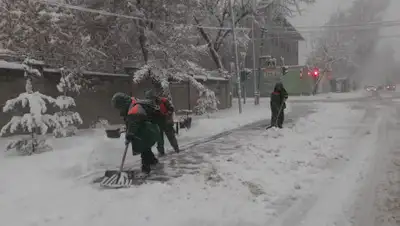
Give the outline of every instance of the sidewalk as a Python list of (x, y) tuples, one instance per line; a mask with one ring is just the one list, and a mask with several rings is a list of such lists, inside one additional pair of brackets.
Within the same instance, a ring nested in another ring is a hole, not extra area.
[[(234, 101), (233, 108), (221, 110), (210, 115), (194, 116), (191, 129), (181, 129), (179, 135), (177, 135), (179, 146), (184, 148), (200, 141), (205, 140), (216, 135), (262, 120), (266, 120), (270, 118), (269, 100), (267, 98), (260, 100), (260, 105), (256, 106), (251, 101), (244, 105), (242, 114), (239, 114), (237, 100)], [(81, 153), (86, 162), (81, 161), (81, 165), (85, 165), (86, 171), (91, 172), (102, 170), (111, 167), (115, 168), (116, 164), (120, 161), (120, 154), (124, 147), (124, 138), (122, 135), (120, 139), (109, 139), (105, 137), (105, 132), (101, 129), (90, 132), (86, 132), (85, 136), (92, 141), (92, 152), (85, 151)], [(139, 157), (134, 157), (128, 156), (126, 163), (128, 165), (135, 165)], [(168, 140), (165, 137), (165, 147), (168, 154), (172, 149)], [(157, 152), (155, 146), (152, 151)]]
[[(180, 134), (177, 135), (178, 142), (183, 145), (212, 136), (244, 126), (258, 121), (270, 119), (271, 114), (269, 104), (269, 98), (262, 98), (260, 101), (260, 105), (255, 106), (253, 99), (248, 99), (247, 103), (242, 105), (243, 110), (241, 115), (240, 113), (239, 115), (238, 100), (234, 99), (232, 108), (228, 109), (221, 110), (212, 114), (208, 115), (196, 116), (193, 117), (192, 128), (188, 130), (184, 129), (180, 129)], [(170, 148), (168, 141), (166, 139), (166, 147)]]

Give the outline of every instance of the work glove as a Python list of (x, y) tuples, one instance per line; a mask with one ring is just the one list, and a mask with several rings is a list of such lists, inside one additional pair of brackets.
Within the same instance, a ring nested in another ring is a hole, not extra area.
[(132, 142), (135, 138), (134, 134), (132, 133), (126, 133), (125, 136), (125, 144), (127, 145)]

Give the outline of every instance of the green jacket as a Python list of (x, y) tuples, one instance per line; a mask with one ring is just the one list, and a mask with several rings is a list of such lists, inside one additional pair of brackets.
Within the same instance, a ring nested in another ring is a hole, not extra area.
[(158, 110), (157, 106), (153, 102), (149, 100), (138, 100), (126, 94), (118, 92), (112, 96), (112, 102), (113, 106), (119, 110), (120, 114), (124, 119), (126, 126), (126, 139), (132, 142), (138, 152), (140, 152), (146, 148), (150, 148), (157, 142), (161, 139), (159, 129), (157, 125), (153, 123), (153, 118)]
[(135, 102), (137, 103), (132, 103), (126, 115), (125, 120), (127, 131), (127, 137), (133, 141), (135, 146), (139, 146), (142, 148), (147, 148), (151, 147), (161, 139), (158, 125), (153, 122), (153, 118), (156, 113), (157, 108), (153, 105), (151, 101), (140, 100)]

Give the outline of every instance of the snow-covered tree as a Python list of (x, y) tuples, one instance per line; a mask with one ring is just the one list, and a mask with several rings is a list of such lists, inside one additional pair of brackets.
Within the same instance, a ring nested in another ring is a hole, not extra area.
[(75, 134), (77, 130), (76, 126), (83, 123), (79, 113), (72, 110), (76, 105), (74, 98), (68, 96), (68, 92), (79, 93), (81, 87), (78, 82), (78, 75), (73, 71), (65, 68), (61, 68), (60, 71), (61, 74), (60, 81), (57, 86), (58, 91), (63, 94), (57, 97), (56, 102), (61, 111), (54, 114), (55, 118), (59, 123), (59, 127), (54, 128), (53, 133), (55, 137), (62, 137), (71, 136)]
[(25, 92), (20, 94), (16, 98), (8, 100), (3, 107), (3, 112), (26, 112), (19, 115), (14, 115), (8, 123), (4, 125), (0, 132), (1, 136), (11, 133), (22, 132), (29, 133), (29, 136), (21, 137), (20, 139), (12, 141), (7, 145), (7, 150), (14, 149), (21, 154), (28, 155), (52, 149), (46, 142), (45, 135), (49, 129), (52, 129), (60, 127), (60, 123), (55, 116), (47, 113), (47, 105), (56, 106), (57, 104), (57, 100), (49, 96), (47, 96), (33, 89), (33, 79), (42, 77), (40, 71), (34, 67), (38, 62), (32, 59), (27, 58), (23, 63), (25, 74), (24, 74), (26, 81), (25, 88)]
[(52, 17), (47, 9), (47, 6), (39, 1), (25, 0), (16, 1), (12, 0), (2, 0), (0, 3), (0, 16), (2, 19), (0, 23), (0, 30), (2, 31), (0, 35), (0, 42), (3, 48), (11, 50), (17, 53), (26, 53), (38, 60), (37, 56), (43, 52), (47, 51), (48, 44), (51, 40), (49, 35), (52, 29), (53, 20), (50, 18)]
[(207, 50), (206, 46), (194, 46), (188, 35), (193, 34), (193, 28), (187, 26), (165, 25), (158, 25), (157, 29), (147, 30), (146, 35), (147, 43), (146, 50), (150, 58), (142, 68), (134, 74), (133, 82), (138, 83), (145, 79), (151, 79), (156, 88), (165, 95), (169, 95), (169, 81), (182, 82), (187, 82), (196, 89), (198, 90), (199, 98), (195, 109), (201, 109), (196, 113), (203, 113), (206, 111), (213, 111), (217, 110), (218, 101), (213, 91), (209, 89), (196, 79), (200, 77), (206, 80), (210, 73), (198, 64), (200, 56), (207, 56)]
[[(355, 81), (361, 82), (364, 67), (368, 65), (379, 40), (380, 30), (382, 26), (378, 23), (382, 22), (383, 14), (389, 5), (390, 0), (383, 0), (378, 2), (373, 0), (355, 0), (350, 8), (337, 12), (331, 16), (326, 25), (328, 25), (319, 35), (314, 41), (314, 47), (307, 61), (308, 65), (317, 66), (321, 68), (331, 67), (333, 71), (341, 76), (353, 77)], [(356, 79), (357, 74), (362, 75)]]

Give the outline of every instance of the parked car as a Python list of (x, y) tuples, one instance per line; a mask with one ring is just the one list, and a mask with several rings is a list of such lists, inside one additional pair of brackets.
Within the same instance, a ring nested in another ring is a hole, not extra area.
[(364, 89), (369, 92), (376, 91), (377, 91), (377, 88), (374, 86), (365, 86)]

